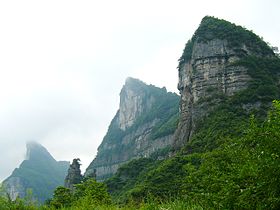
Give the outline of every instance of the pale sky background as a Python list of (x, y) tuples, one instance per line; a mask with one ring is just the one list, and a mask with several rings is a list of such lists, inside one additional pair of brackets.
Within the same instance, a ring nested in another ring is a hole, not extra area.
[(0, 181), (8, 177), (24, 158), (26, 141), (34, 140), (46, 147), (57, 160), (70, 160), (79, 156), (85, 169), (94, 157), (111, 120), (117, 111), (119, 103), (119, 93), (123, 84), (128, 76), (136, 77), (147, 83), (161, 87), (165, 86), (169, 91), (176, 92), (177, 80), (177, 60), (181, 55), (185, 44), (195, 31), (204, 16), (209, 15), (228, 20), (252, 30), (273, 46), (280, 46), (280, 0), (239, 0), (231, 1), (219, 0), (205, 1), (197, 0), (193, 1), (181, 0), (96, 0), (86, 1), (56, 0), (12, 1), (0, 0)]

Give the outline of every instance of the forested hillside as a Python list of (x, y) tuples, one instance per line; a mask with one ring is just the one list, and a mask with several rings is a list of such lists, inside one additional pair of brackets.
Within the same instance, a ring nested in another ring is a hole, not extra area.
[(35, 142), (28, 142), (27, 145), (26, 159), (20, 164), (19, 168), (16, 168), (13, 172), (3, 183), (4, 190), (5, 190), (11, 200), (15, 200), (18, 198), (23, 198), (28, 196), (42, 203), (46, 200), (52, 197), (52, 194), (55, 188), (63, 184), (69, 166), (69, 162), (65, 161), (56, 161), (46, 149), (41, 145)]

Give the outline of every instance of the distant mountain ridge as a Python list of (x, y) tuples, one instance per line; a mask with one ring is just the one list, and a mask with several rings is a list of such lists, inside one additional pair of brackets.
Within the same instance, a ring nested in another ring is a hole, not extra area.
[(97, 180), (101, 180), (107, 178), (113, 175), (121, 165), (133, 159), (143, 157), (149, 157), (152, 155), (164, 155), (172, 143), (173, 135), (177, 125), (178, 116), (179, 96), (174, 93), (167, 92), (165, 88), (159, 88), (152, 85), (148, 85), (137, 79), (131, 78), (127, 78), (125, 84), (122, 89), (120, 95), (120, 102), (119, 109), (114, 117), (102, 142), (98, 149), (98, 152), (96, 157), (89, 166), (86, 171), (86, 175), (88, 175), (96, 169)]
[(31, 190), (34, 198), (41, 202), (45, 201), (47, 199), (52, 197), (53, 191), (58, 185), (63, 185), (67, 170), (69, 166), (69, 162), (65, 161), (56, 161), (47, 150), (41, 145), (35, 142), (28, 142), (26, 145), (27, 150), (26, 155), (26, 159), (20, 164), (19, 168), (16, 168), (8, 178), (3, 181), (3, 185), (6, 191), (9, 195), (12, 200), (14, 200), (18, 197), (22, 198), (25, 197), (28, 190)]

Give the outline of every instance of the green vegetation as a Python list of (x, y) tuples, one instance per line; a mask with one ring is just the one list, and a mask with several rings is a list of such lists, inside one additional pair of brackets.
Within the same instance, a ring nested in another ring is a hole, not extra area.
[[(127, 197), (133, 200), (144, 200), (149, 197), (166, 200), (171, 198), (183, 200), (186, 199), (191, 202), (196, 202), (208, 209), (279, 209), (280, 203), (280, 188), (279, 184), (280, 166), (280, 101), (274, 101), (273, 108), (264, 121), (259, 124), (253, 115), (248, 121), (247, 128), (242, 136), (239, 136), (223, 139), (220, 145), (211, 150), (197, 153), (187, 154), (182, 153), (172, 158), (155, 165), (142, 174), (134, 174), (134, 181), (135, 185), (129, 190), (126, 189)], [(121, 178), (119, 173), (110, 180)]]
[(152, 130), (151, 135), (151, 139), (155, 139), (169, 135), (174, 133), (177, 127), (179, 120), (179, 114), (177, 110), (171, 110), (175, 112), (173, 114), (171, 111), (170, 116), (167, 115), (166, 119), (162, 120), (164, 121), (160, 123), (155, 126)]
[(111, 198), (108, 193), (106, 187), (103, 183), (99, 183), (97, 182), (93, 179), (88, 179), (78, 184), (76, 184), (74, 190), (72, 191), (69, 189), (61, 186), (57, 188), (54, 192), (54, 195), (52, 199), (48, 201), (50, 207), (58, 208), (67, 207), (79, 207), (83, 209), (90, 209), (96, 207), (96, 206), (109, 205), (111, 204)]
[[(131, 133), (137, 130), (139, 126), (152, 121), (156, 119), (159, 121), (152, 131), (153, 138), (161, 137), (170, 134), (174, 133), (177, 127), (179, 111), (178, 109), (179, 105), (179, 96), (174, 93), (166, 92), (166, 88), (158, 88), (152, 85), (148, 85), (150, 86), (145, 86), (141, 87), (146, 91), (147, 98), (154, 97), (156, 102), (151, 108), (148, 112), (144, 113), (136, 120), (132, 126), (125, 130), (125, 134)], [(168, 131), (160, 131), (161, 126), (168, 126), (168, 124), (171, 126)]]
[(156, 161), (150, 158), (139, 158), (141, 159), (136, 159), (131, 161), (128, 163), (121, 166), (115, 175), (111, 178), (105, 181), (108, 187), (108, 189), (110, 193), (113, 197), (116, 202), (128, 202), (129, 196), (128, 197), (129, 192), (135, 185), (140, 183), (144, 179), (147, 172), (156, 165), (157, 165), (159, 161)]
[(280, 66), (280, 59), (277, 57), (273, 57), (269, 58), (263, 57), (248, 56), (233, 64), (234, 65), (243, 66), (248, 69), (248, 74), (254, 79), (250, 83), (247, 89), (235, 95), (233, 99), (233, 103), (246, 103), (250, 102), (251, 103), (259, 101), (260, 102), (269, 102), (276, 98), (280, 97), (278, 77)]
[[(200, 205), (192, 203), (187, 201), (181, 200), (176, 200), (172, 201), (172, 200), (165, 202), (164, 203), (159, 201), (153, 200), (152, 199), (148, 202), (144, 202), (136, 204), (137, 203), (132, 202), (124, 206), (114, 205), (115, 204), (106, 205), (90, 206), (81, 202), (79, 205), (66, 207), (65, 206), (58, 209), (65, 210), (136, 210), (134, 209), (143, 210), (197, 210), (201, 210), (206, 209), (208, 208), (204, 208)], [(3, 198), (0, 198), (0, 210), (54, 210), (57, 208), (45, 205), (43, 206), (38, 206), (34, 204), (26, 204), (25, 205), (24, 200), (18, 200), (14, 202), (9, 201)]]
[[(111, 160), (118, 159), (121, 163), (127, 160), (119, 160), (123, 157), (116, 158), (120, 154), (124, 154), (124, 156), (134, 158), (135, 155), (133, 153), (136, 147), (135, 145), (135, 141), (131, 140), (127, 145), (119, 144), (125, 136), (128, 136), (132, 134), (139, 133), (138, 129), (140, 129), (144, 126), (149, 123), (155, 123), (150, 132), (148, 137), (148, 141), (153, 141), (159, 138), (167, 136), (173, 134), (176, 130), (179, 118), (179, 96), (174, 93), (167, 92), (165, 88), (159, 88), (152, 85), (147, 85), (140, 81), (132, 83), (130, 88), (136, 91), (141, 91), (145, 97), (143, 100), (150, 100), (155, 101), (150, 109), (141, 114), (136, 120), (131, 127), (129, 127), (124, 131), (119, 128), (118, 119), (119, 111), (115, 116), (111, 123), (105, 136), (101, 144), (98, 149), (98, 154), (96, 158), (88, 168), (95, 168), (100, 166), (104, 166), (104, 162), (113, 164), (120, 163), (118, 162), (114, 162)], [(97, 177), (100, 179), (104, 179), (108, 178), (112, 175), (111, 174), (101, 177)], [(112, 145), (109, 149), (106, 145)], [(137, 135), (134, 136), (137, 138)]]
[[(214, 94), (209, 97), (201, 99), (196, 103), (203, 103), (205, 102), (210, 106), (214, 107), (207, 117), (202, 119), (196, 123), (197, 125), (195, 132), (190, 142), (186, 146), (185, 151), (189, 153), (210, 151), (226, 141), (227, 141), (227, 138), (238, 137), (242, 136), (247, 126), (250, 114), (254, 114), (257, 120), (263, 120), (266, 116), (267, 111), (271, 105), (271, 100), (280, 98), (280, 87), (278, 79), (278, 73), (280, 69), (280, 59), (276, 57), (269, 58), (265, 57), (248, 56), (241, 59), (233, 64), (231, 65), (243, 66), (248, 69), (248, 73), (252, 78), (248, 86), (245, 90), (241, 91), (230, 97), (227, 97), (222, 94)], [(220, 102), (217, 105), (217, 100)]]
[(78, 184), (73, 192), (60, 186), (55, 192), (53, 199), (49, 202), (49, 206), (43, 206), (39, 207), (27, 200), (21, 200), (11, 201), (7, 198), (1, 196), (0, 203), (1, 209), (52, 209), (56, 208), (67, 209), (181, 209), (279, 209), (280, 205), (280, 130), (280, 101), (273, 101), (273, 107), (264, 121), (258, 122), (253, 115), (251, 116), (243, 136), (228, 138), (218, 147), (210, 151), (199, 153), (185, 154), (181, 153), (167, 160), (154, 162), (150, 159), (145, 159), (135, 160), (128, 164), (122, 167), (114, 177), (107, 181), (108, 185), (120, 192), (126, 192), (127, 199), (121, 206), (116, 204), (111, 204), (111, 199), (106, 190), (105, 184), (90, 179)]
[[(75, 186), (73, 191), (64, 187), (59, 187), (54, 191), (53, 198), (44, 205), (39, 206), (29, 198), (12, 201), (3, 195), (0, 199), (0, 210), (5, 209), (97, 209), (125, 210), (131, 209), (154, 210), (172, 209), (176, 210), (207, 209), (280, 209), (280, 100), (273, 100), (280, 98), (280, 86), (279, 82), (280, 60), (258, 36), (243, 28), (222, 20), (211, 17), (205, 17), (192, 39), (187, 44), (183, 55), (180, 61), (180, 65), (190, 59), (194, 41), (207, 42), (215, 38), (228, 40), (229, 45), (236, 49), (245, 43), (248, 48), (253, 51), (255, 56), (247, 56), (230, 65), (245, 66), (252, 79), (247, 89), (227, 98), (223, 93), (210, 94), (196, 103), (201, 104), (206, 102), (212, 109), (205, 118), (198, 122), (193, 135), (190, 140), (175, 156), (160, 160), (161, 155), (166, 157), (170, 150), (168, 147), (157, 151), (149, 158), (135, 159), (121, 166), (116, 174), (102, 183), (89, 179)], [(113, 120), (101, 146), (115, 145), (115, 147), (99, 154), (106, 161), (110, 161), (114, 153), (128, 152), (134, 147), (133, 142), (124, 147), (114, 144), (130, 132), (136, 131), (139, 126), (157, 119), (158, 123), (153, 128), (150, 135), (151, 141), (174, 132), (178, 122), (178, 109), (179, 101), (177, 95), (169, 93), (168, 97), (164, 97), (166, 90), (148, 86), (149, 94), (160, 101), (151, 108), (151, 112), (145, 113), (137, 119), (133, 126), (124, 131), (118, 128), (117, 120), (118, 114)], [(216, 91), (212, 88), (208, 88), (208, 93)], [(133, 88), (142, 88), (140, 83)], [(218, 105), (212, 106), (212, 104), (219, 101)]]
[[(215, 18), (210, 16), (205, 16), (202, 20), (199, 27), (196, 31), (191, 39), (187, 43), (180, 59), (179, 60), (179, 68), (184, 63), (191, 59), (192, 53), (193, 45), (195, 41), (200, 42), (206, 42), (210, 41), (214, 39), (227, 40), (229, 46), (238, 51), (244, 43), (248, 49), (253, 52), (257, 55), (262, 56), (266, 56), (268, 55), (273, 56), (274, 54), (273, 50), (261, 38), (251, 31), (250, 31), (245, 28), (241, 27), (222, 19)], [(243, 53), (240, 51), (241, 55)]]
[(24, 187), (32, 189), (34, 197), (42, 202), (52, 196), (52, 193), (55, 188), (63, 183), (64, 177), (66, 174), (67, 166), (69, 165), (65, 165), (64, 170), (64, 171), (60, 170), (64, 168), (59, 165), (56, 165), (56, 163), (52, 164), (46, 161), (44, 164), (42, 161), (42, 164), (38, 162), (29, 161), (25, 161), (21, 164), (20, 168), (16, 169), (11, 176), (13, 177), (17, 177), (21, 178), (22, 181), (23, 179), (26, 186)]
[[(248, 69), (248, 73), (252, 78), (247, 89), (230, 97), (217, 93), (196, 103), (206, 103), (210, 106), (214, 103), (213, 110), (203, 119), (197, 123), (195, 133), (187, 144), (177, 156), (163, 161), (156, 161), (150, 162), (144, 159), (137, 160), (147, 165), (143, 167), (136, 167), (139, 163), (131, 162), (125, 166), (126, 173), (118, 173), (108, 181), (109, 190), (112, 186), (113, 198), (118, 202), (128, 202), (128, 200), (145, 201), (151, 196), (155, 199), (165, 200), (172, 199), (186, 200), (197, 203), (207, 209), (278, 209), (280, 204), (279, 196), (280, 188), (278, 181), (280, 148), (279, 147), (279, 135), (280, 109), (279, 102), (275, 101), (273, 109), (266, 118), (272, 100), (280, 98), (279, 72), (280, 68), (280, 59), (276, 57), (264, 57), (248, 56), (231, 65), (243, 66)], [(128, 175), (130, 171), (138, 171), (132, 176)], [(214, 104), (218, 99), (219, 105)], [(117, 182), (118, 187), (114, 188)], [(255, 116), (250, 119), (250, 115)]]
[(32, 189), (32, 194), (35, 199), (43, 203), (47, 199), (51, 197), (53, 192), (56, 187), (63, 184), (65, 176), (66, 176), (67, 170), (69, 163), (64, 161), (56, 161), (48, 152), (45, 148), (40, 145), (36, 143), (34, 148), (29, 151), (30, 155), (29, 159), (22, 162), (19, 168), (16, 168), (13, 172), (11, 176), (6, 179), (3, 183), (4, 187), (9, 180), (9, 179), (14, 177), (19, 178), (24, 192), (27, 189)]

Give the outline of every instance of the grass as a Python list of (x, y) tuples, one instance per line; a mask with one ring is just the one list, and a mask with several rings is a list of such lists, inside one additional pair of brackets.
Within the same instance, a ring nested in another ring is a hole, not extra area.
[[(80, 206), (67, 208), (60, 208), (63, 210), (113, 210), (137, 210), (135, 209), (142, 210), (203, 210), (204, 208), (199, 205), (193, 204), (189, 202), (181, 200), (174, 200), (176, 201), (171, 201), (167, 203), (160, 203), (153, 201), (151, 201), (147, 203), (134, 204), (132, 203), (125, 206), (110, 205), (102, 206), (90, 206), (81, 204)], [(50, 209), (46, 208), (46, 210)]]
[[(131, 202), (123, 206), (113, 205), (105, 205), (93, 206), (89, 205), (86, 203), (81, 203), (78, 205), (71, 207), (62, 207), (58, 209), (62, 210), (137, 210), (191, 210), (197, 210), (210, 209), (208, 208), (204, 208), (200, 205), (192, 203), (188, 201), (181, 200), (177, 200), (165, 202), (162, 202), (150, 199), (150, 200), (146, 202), (138, 203)], [(55, 208), (53, 207), (41, 206), (37, 206), (33, 204), (25, 205), (21, 204), (21, 205), (11, 203), (7, 205), (4, 205), (6, 204), (0, 202), (0, 210), (55, 210)]]

